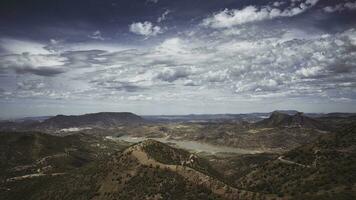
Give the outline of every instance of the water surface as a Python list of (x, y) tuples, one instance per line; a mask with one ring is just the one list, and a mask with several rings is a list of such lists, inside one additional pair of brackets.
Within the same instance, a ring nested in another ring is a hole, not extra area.
[[(229, 153), (248, 154), (261, 153), (260, 151), (243, 149), (230, 147), (212, 145), (210, 144), (194, 141), (182, 140), (178, 140), (163, 138), (154, 138), (138, 137), (126, 136), (122, 136), (117, 138), (117, 139), (132, 143), (135, 143), (143, 141), (148, 139), (152, 139), (163, 143), (174, 144), (176, 147), (192, 151), (201, 152), (205, 152), (214, 154), (217, 153)], [(110, 139), (114, 139), (111, 136)]]

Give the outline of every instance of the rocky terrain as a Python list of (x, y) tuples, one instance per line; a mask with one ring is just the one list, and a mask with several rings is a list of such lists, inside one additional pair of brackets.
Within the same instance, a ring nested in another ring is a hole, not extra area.
[[(11, 161), (2, 166), (2, 173), (0, 197), (4, 199), (23, 199), (26, 191), (32, 191), (26, 195), (26, 199), (160, 199), (272, 199), (275, 194), (264, 194), (236, 188), (225, 182), (224, 176), (210, 166), (208, 161), (184, 150), (174, 148), (162, 143), (152, 140), (148, 140), (123, 149), (124, 144), (113, 144), (108, 141), (101, 141), (93, 138), (83, 141), (87, 137), (82, 138), (81, 149), (77, 147), (76, 139), (68, 138), (73, 136), (60, 137), (50, 136), (53, 143), (47, 144), (43, 142), (47, 136), (35, 133), (29, 134), (7, 140), (8, 143), (19, 143), (18, 139), (23, 140), (21, 149), (30, 150), (26, 156), (28, 160), (13, 156), (8, 152), (1, 156), (2, 161), (9, 160)], [(75, 141), (70, 144), (60, 142), (62, 140)], [(75, 156), (76, 153), (83, 153), (82, 157)], [(6, 149), (6, 144), (2, 144), (2, 148)], [(96, 145), (91, 144), (95, 141)], [(114, 145), (118, 147), (109, 147)]]
[[(29, 199), (81, 199), (105, 200), (110, 199), (224, 199), (296, 199), (354, 199), (356, 194), (355, 181), (356, 155), (355, 122), (354, 115), (339, 114), (331, 114), (315, 117), (297, 112), (284, 112), (278, 111), (265, 118), (253, 123), (247, 122), (154, 122), (129, 113), (102, 113), (79, 116), (57, 116), (39, 121), (25, 122), (12, 122), (10, 130), (0, 132), (0, 199), (16, 200)], [(138, 143), (124, 141), (122, 136), (140, 139)], [(212, 151), (201, 151), (200, 145), (209, 145), (214, 147)], [(178, 147), (177, 142), (187, 142), (190, 148), (182, 149), (188, 146)], [(33, 127), (28, 131), (24, 131), (24, 127)]]

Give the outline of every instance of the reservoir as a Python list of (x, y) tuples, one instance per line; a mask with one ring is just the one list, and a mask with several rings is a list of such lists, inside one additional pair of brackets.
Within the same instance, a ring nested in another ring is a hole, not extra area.
[(108, 139), (117, 139), (132, 143), (137, 143), (145, 140), (150, 139), (156, 140), (163, 143), (166, 143), (173, 146), (191, 151), (200, 152), (204, 152), (213, 154), (218, 153), (231, 153), (246, 154), (250, 154), (261, 153), (261, 151), (244, 149), (236, 148), (232, 147), (228, 147), (213, 145), (205, 143), (194, 141), (181, 140), (177, 140), (162, 138), (153, 138), (139, 137), (125, 136), (117, 137), (117, 138), (109, 136)]

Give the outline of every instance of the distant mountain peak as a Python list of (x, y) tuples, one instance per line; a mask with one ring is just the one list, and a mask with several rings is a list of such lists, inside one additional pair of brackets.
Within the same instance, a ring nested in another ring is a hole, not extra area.
[(290, 115), (294, 115), (301, 112), (297, 111), (298, 110), (276, 110), (271, 113), (276, 112)]
[(270, 117), (283, 116), (289, 116), (291, 115), (284, 113), (286, 112), (274, 111), (273, 111), (270, 116)]
[(40, 129), (62, 129), (66, 128), (87, 127), (109, 127), (116, 126), (124, 124), (139, 123), (145, 121), (141, 117), (132, 113), (128, 112), (102, 112), (98, 113), (93, 113), (81, 115), (58, 115), (54, 117), (48, 119), (42, 122), (39, 126)]
[(320, 122), (314, 119), (305, 116), (303, 112), (296, 112), (295, 114), (291, 115), (279, 111), (275, 111), (271, 113), (270, 117), (259, 122), (255, 124), (259, 125), (257, 126), (276, 127), (297, 127), (310, 128), (321, 129), (325, 129), (324, 125)]

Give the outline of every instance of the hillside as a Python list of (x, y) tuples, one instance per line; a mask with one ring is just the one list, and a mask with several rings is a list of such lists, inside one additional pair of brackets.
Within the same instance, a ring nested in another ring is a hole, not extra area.
[[(47, 192), (51, 193), (56, 191), (55, 187), (64, 188), (72, 184), (76, 184), (77, 190), (81, 187), (79, 182), (76, 182), (77, 179), (91, 177), (98, 173), (98, 164), (105, 161), (111, 155), (128, 146), (126, 143), (116, 142), (92, 135), (81, 134), (77, 134), (61, 137), (35, 132), (18, 133), (14, 132), (0, 132), (0, 199), (14, 200), (29, 199), (43, 199), (43, 192)], [(62, 199), (64, 198), (52, 196), (54, 197), (49, 199)], [(77, 198), (67, 198), (71, 200)], [(86, 184), (89, 182), (82, 181)]]
[(105, 200), (118, 199), (122, 200), (127, 199), (133, 200), (152, 199), (177, 199), (182, 200), (187, 199), (199, 199), (203, 200), (210, 199), (271, 199), (276, 197), (273, 195), (267, 195), (238, 189), (226, 184), (221, 175), (210, 166), (209, 162), (197, 156), (186, 151), (174, 148), (153, 140), (148, 140), (129, 147), (124, 150), (118, 152), (114, 152), (109, 156), (104, 156), (100, 159), (80, 167), (60, 173), (44, 176), (20, 179), (9, 179), (0, 186), (0, 198), (12, 200), (23, 199), (26, 193), (26, 199), (82, 199)]
[(112, 153), (125, 146), (124, 144), (103, 139), (103, 138), (91, 135), (77, 134), (63, 137), (59, 137), (36, 132), (20, 133), (8, 132), (0, 133), (0, 182), (9, 178), (30, 174), (46, 174), (59, 173), (84, 166), (94, 161), (99, 157), (109, 153)]
[(259, 127), (254, 124), (220, 123), (191, 123), (187, 124), (177, 123), (173, 123), (169, 124), (145, 124), (140, 126), (130, 127), (123, 127), (115, 133), (122, 135), (129, 135), (133, 137), (141, 137), (160, 138), (169, 137), (169, 139), (196, 141), (207, 143), (219, 146), (225, 146), (234, 147), (251, 150), (269, 151), (270, 152), (275, 151), (277, 152), (290, 150), (301, 145), (313, 141), (321, 135), (327, 134), (327, 132), (316, 129), (297, 127)]
[(246, 199), (297, 199), (331, 199), (354, 199), (356, 192), (356, 175), (354, 171), (356, 167), (356, 129), (354, 125), (337, 133), (322, 134), (319, 139), (282, 154), (267, 154), (235, 155), (231, 154), (213, 155), (196, 154), (161, 143), (154, 140), (147, 140), (130, 146), (125, 142), (107, 139), (95, 135), (77, 134), (61, 137), (38, 133), (0, 133), (0, 199), (17, 200), (27, 199), (31, 200), (44, 199), (84, 199), (102, 200), (127, 199), (133, 200), (150, 199)]
[(208, 162), (195, 155), (180, 149), (173, 148), (154, 140), (148, 140), (132, 146), (116, 156), (109, 161), (106, 167), (106, 176), (100, 184), (99, 189), (93, 199), (99, 200), (104, 199), (261, 199), (273, 197), (273, 195), (269, 196), (237, 189), (225, 184), (220, 178), (219, 173), (213, 170)]
[(73, 116), (58, 115), (54, 117), (48, 119), (37, 125), (37, 128), (54, 129), (63, 129), (77, 127), (109, 127), (121, 125), (126, 124), (130, 124), (143, 122), (142, 118), (132, 113), (124, 112), (120, 113), (110, 112), (104, 112), (100, 113), (87, 114), (83, 115)]
[(354, 125), (335, 134), (324, 135), (314, 142), (290, 151), (276, 159), (268, 162), (258, 167), (248, 174), (236, 181), (237, 186), (254, 191), (273, 193), (277, 193), (290, 199), (341, 199), (356, 199), (356, 175), (355, 171), (356, 167), (356, 128)]

